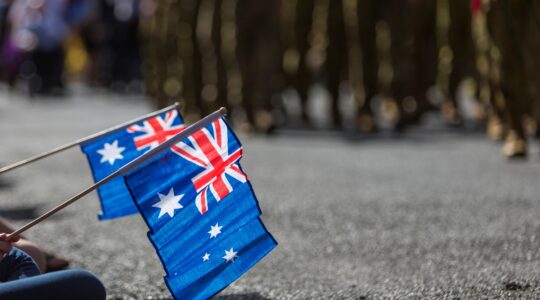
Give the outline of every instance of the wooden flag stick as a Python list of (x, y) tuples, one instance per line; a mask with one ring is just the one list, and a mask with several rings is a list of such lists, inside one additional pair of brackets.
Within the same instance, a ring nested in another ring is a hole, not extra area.
[(8, 171), (13, 170), (20, 167), (42, 159), (84, 143), (90, 142), (103, 136), (123, 129), (126, 127), (139, 122), (145, 119), (161, 114), (174, 108), (179, 109), (180, 105), (177, 101), (175, 104), (170, 106), (146, 115), (121, 124), (116, 126), (91, 135), (86, 137), (64, 145), (58, 147), (51, 150), (32, 157), (4, 167), (0, 169), (0, 174), (4, 173)]
[(19, 235), (68, 206), (75, 202), (102, 185), (119, 175), (124, 175), (128, 173), (164, 150), (169, 148), (175, 144), (186, 138), (202, 128), (210, 124), (217, 119), (226, 114), (226, 109), (222, 107), (217, 111), (209, 115), (188, 127), (184, 130), (165, 142), (153, 149), (145, 153), (108, 176), (57, 206), (8, 235), (7, 240)]

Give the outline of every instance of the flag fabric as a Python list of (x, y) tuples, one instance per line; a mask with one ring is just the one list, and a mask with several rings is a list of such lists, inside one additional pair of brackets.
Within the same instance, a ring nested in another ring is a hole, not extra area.
[(242, 156), (242, 146), (224, 119), (219, 118), (163, 152), (145, 164), (126, 174), (123, 178), (141, 214), (149, 227), (148, 235), (166, 271), (165, 281), (170, 291), (176, 299), (206, 299), (219, 292), (247, 271), (274, 248), (277, 244), (260, 220), (261, 211), (252, 187), (239, 163)]
[[(111, 174), (129, 162), (146, 152), (154, 148), (183, 130), (185, 126), (182, 118), (174, 106), (158, 115), (152, 115), (147, 118), (100, 136), (80, 145), (82, 152), (86, 154), (95, 182), (97, 182)], [(133, 214), (138, 212), (123, 179), (119, 176), (99, 187), (98, 192), (102, 210), (98, 215), (100, 220), (108, 220)]]

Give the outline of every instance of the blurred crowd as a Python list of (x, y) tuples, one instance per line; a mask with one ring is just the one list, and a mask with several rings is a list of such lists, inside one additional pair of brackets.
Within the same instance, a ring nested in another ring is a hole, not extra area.
[(524, 157), (527, 153), (527, 142), (530, 137), (539, 137), (540, 103), (538, 92), (540, 57), (540, 3), (533, 0), (334, 0), (95, 0), (0, 0), (0, 80), (31, 93), (62, 94), (66, 78), (81, 80), (92, 86), (103, 87), (122, 92), (146, 92), (159, 108), (181, 99), (187, 120), (193, 121), (223, 105), (228, 108), (236, 125), (259, 132), (270, 132), (278, 126), (297, 124), (305, 128), (318, 127), (311, 101), (321, 95), (327, 100), (322, 105), (330, 127), (372, 133), (384, 128), (400, 131), (420, 121), (427, 112), (439, 111), (447, 124), (458, 127), (468, 120), (484, 127), (492, 140), (503, 140), (503, 154), (507, 157)]
[(141, 83), (142, 77), (138, 35), (139, 11), (139, 1), (133, 0), (112, 1), (104, 0), (99, 1), (87, 0), (0, 0), (0, 79), (13, 87), (17, 87), (31, 94), (42, 94), (63, 95), (66, 79), (81, 79), (92, 86), (100, 86), (120, 90), (132, 88), (136, 91), (142, 91), (137, 85)]

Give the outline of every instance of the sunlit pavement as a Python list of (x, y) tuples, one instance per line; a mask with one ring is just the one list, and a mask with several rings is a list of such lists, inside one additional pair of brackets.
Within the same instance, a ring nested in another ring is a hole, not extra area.
[[(368, 137), (351, 137), (336, 133), (282, 131), (274, 136), (241, 136), (245, 150), (243, 165), (253, 184), (261, 205), (264, 221), (279, 243), (278, 248), (239, 280), (223, 291), (217, 299), (369, 299), (386, 298), (407, 299), (430, 298), (491, 299), (496, 298), (540, 298), (540, 156), (537, 146), (533, 144), (529, 160), (509, 163), (501, 158), (499, 145), (489, 142), (482, 134), (425, 126), (412, 129), (400, 136)], [(50, 249), (73, 260), (73, 267), (85, 268), (97, 274), (105, 282), (111, 299), (170, 298), (162, 279), (164, 271), (146, 236), (147, 227), (139, 216), (100, 223), (95, 216), (99, 208), (97, 196), (93, 193), (28, 232), (27, 236)], [(20, 160), (151, 111), (152, 107), (140, 97), (121, 96), (89, 91), (62, 99), (29, 98), (4, 92), (0, 96), (0, 163), (5, 164)], [(0, 178), (0, 213), (20, 225), (92, 184), (85, 156), (76, 148), (12, 172)]]

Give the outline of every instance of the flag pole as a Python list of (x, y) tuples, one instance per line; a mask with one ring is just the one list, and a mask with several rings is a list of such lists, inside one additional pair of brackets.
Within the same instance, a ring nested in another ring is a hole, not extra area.
[(99, 132), (53, 149), (35, 156), (29, 158), (12, 164), (4, 167), (0, 168), (0, 174), (10, 171), (39, 160), (46, 158), (55, 154), (79, 145), (85, 143), (92, 141), (103, 136), (123, 129), (126, 127), (139, 122), (145, 119), (156, 116), (170, 110), (175, 109), (178, 111), (181, 104), (177, 102), (172, 105), (151, 113), (135, 119), (129, 121), (108, 129)]
[(108, 176), (57, 206), (35, 219), (8, 235), (7, 240), (19, 235), (48, 218), (64, 208), (70, 205), (115, 177), (119, 175), (124, 175), (146, 162), (157, 154), (179, 142), (204, 127), (210, 124), (217, 119), (226, 114), (226, 109), (223, 107), (195, 123), (191, 125), (184, 130), (158, 146), (140, 156)]

